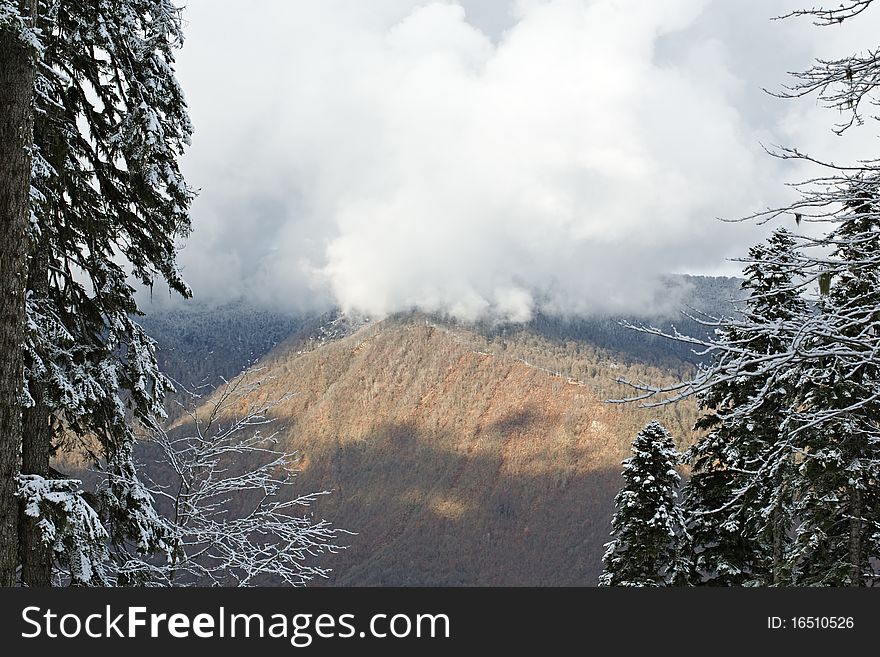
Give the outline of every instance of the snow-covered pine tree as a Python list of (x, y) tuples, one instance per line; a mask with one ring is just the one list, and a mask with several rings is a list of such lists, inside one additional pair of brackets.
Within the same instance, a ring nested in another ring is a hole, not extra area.
[[(718, 336), (710, 342), (667, 335), (701, 345), (714, 358), (697, 379), (665, 390), (652, 389), (646, 393), (673, 392), (676, 400), (695, 393), (709, 410), (699, 425), (711, 431), (688, 452), (694, 472), (684, 491), (684, 506), (694, 547), (695, 582), (724, 585), (867, 585), (877, 581), (877, 559), (880, 554), (880, 372), (876, 339), (880, 334), (880, 220), (877, 178), (861, 179), (834, 218), (839, 224), (824, 237), (792, 239), (779, 229), (765, 247), (751, 249), (744, 286), (751, 292), (739, 316), (718, 322)], [(822, 293), (813, 305), (807, 303), (802, 293), (808, 282), (819, 280)], [(826, 247), (825, 255), (815, 256), (808, 250), (818, 243)]]
[[(790, 421), (800, 456), (799, 475), (795, 480), (795, 511), (799, 521), (795, 546), (789, 558), (789, 568), (797, 585), (860, 586), (873, 583), (878, 576), (876, 561), (880, 554), (880, 375), (878, 354), (858, 349), (859, 343), (871, 344), (880, 332), (880, 266), (876, 259), (880, 246), (880, 218), (877, 179), (855, 185), (846, 212), (839, 215), (842, 222), (827, 236), (827, 243), (836, 245), (830, 260), (835, 273), (819, 303), (819, 318), (828, 322), (830, 331), (811, 335), (811, 351), (830, 355), (817, 357), (804, 366), (797, 386), (800, 393)], [(837, 346), (852, 341), (843, 353), (835, 353)]]
[[(152, 342), (134, 319), (138, 312), (129, 277), (151, 286), (158, 278), (186, 297), (190, 294), (176, 267), (176, 241), (189, 233), (188, 209), (193, 195), (181, 176), (176, 160), (189, 140), (191, 129), (182, 92), (175, 78), (173, 51), (182, 41), (180, 11), (171, 0), (97, 0), (85, 4), (39, 0), (38, 23), (44, 48), (36, 80), (34, 155), (31, 196), (33, 247), (30, 251), (27, 308), (29, 330), (26, 353), (27, 433), (22, 444), (23, 474), (43, 477), (51, 489), (48, 465), (49, 453), (67, 440), (83, 440), (106, 475), (97, 507), (113, 543), (130, 543), (145, 552), (172, 549), (132, 463), (133, 420), (153, 427), (162, 415), (162, 398), (171, 385), (158, 371)], [(23, 574), (28, 585), (48, 585), (51, 565), (40, 548), (39, 519), (23, 514)]]
[(721, 320), (714, 341), (714, 361), (708, 369), (699, 400), (705, 411), (696, 428), (710, 431), (686, 453), (693, 472), (684, 491), (684, 507), (694, 548), (692, 583), (716, 585), (767, 585), (784, 583), (784, 561), (791, 523), (791, 479), (793, 475), (793, 453), (788, 434), (783, 430), (797, 385), (795, 370), (776, 368), (761, 372), (762, 361), (788, 351), (789, 337), (780, 328), (795, 323), (808, 312), (795, 277), (796, 241), (785, 229), (777, 229), (765, 243), (751, 248), (746, 263), (743, 289), (748, 292), (736, 318)]
[[(880, 458), (877, 421), (878, 405), (877, 356), (880, 352), (880, 298), (877, 273), (880, 269), (878, 242), (878, 200), (880, 189), (880, 162), (869, 155), (858, 161), (839, 164), (824, 162), (793, 149), (782, 149), (777, 155), (821, 166), (822, 174), (796, 186), (801, 197), (791, 205), (755, 215), (762, 220), (793, 215), (798, 223), (816, 223), (825, 230), (802, 237), (797, 262), (807, 282), (816, 282), (820, 294), (815, 304), (817, 311), (792, 330), (793, 339), (789, 349), (775, 365), (780, 368), (798, 365), (802, 394), (792, 413), (790, 433), (796, 438), (800, 463), (795, 512), (801, 522), (789, 564), (795, 584), (862, 585), (876, 581), (877, 537), (877, 475)], [(816, 62), (808, 70), (795, 76), (795, 83), (779, 95), (790, 97), (814, 96), (845, 119), (833, 128), (838, 133), (877, 124), (864, 122), (866, 110), (880, 102), (880, 49), (870, 46), (861, 52)], [(819, 26), (834, 26), (877, 9), (872, 0), (848, 0), (831, 9), (817, 8), (792, 13), (810, 18)]]
[(21, 383), (23, 376), (23, 363), (20, 345), (24, 342), (25, 316), (26, 255), (28, 244), (28, 194), (32, 161), (33, 117), (31, 109), (39, 44), (34, 29), (35, 0), (0, 0), (0, 164), (0, 279), (0, 586), (10, 586), (14, 584), (18, 560), (18, 543), (16, 486), (21, 438)]
[(612, 540), (607, 545), (603, 559), (604, 569), (599, 581), (600, 586), (665, 586), (685, 583), (689, 567), (683, 555), (688, 551), (682, 548), (688, 540), (683, 517), (677, 502), (680, 476), (676, 468), (680, 459), (671, 436), (660, 423), (652, 420), (641, 430), (633, 442), (632, 456), (623, 462), (623, 487), (615, 498), (616, 512), (612, 521)]

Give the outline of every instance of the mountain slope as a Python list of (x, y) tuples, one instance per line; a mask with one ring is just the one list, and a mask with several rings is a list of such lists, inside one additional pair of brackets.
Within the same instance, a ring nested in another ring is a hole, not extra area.
[[(622, 458), (626, 458), (632, 437), (656, 412), (602, 403), (602, 399), (626, 394), (613, 378), (669, 380), (669, 374), (647, 366), (628, 365), (583, 344), (555, 344), (537, 336), (488, 339), (464, 330), (431, 325), (422, 317), (381, 322), (308, 351), (284, 344), (260, 362), (265, 380), (258, 390), (262, 400), (296, 394), (276, 409), (283, 447), (299, 452), (301, 471), (297, 486), (299, 491), (332, 490), (315, 506), (315, 514), (354, 532), (348, 549), (324, 561), (335, 570), (329, 583), (340, 585), (593, 585), (599, 575)], [(682, 406), (662, 411), (658, 416), (682, 442), (688, 442), (695, 409)]]

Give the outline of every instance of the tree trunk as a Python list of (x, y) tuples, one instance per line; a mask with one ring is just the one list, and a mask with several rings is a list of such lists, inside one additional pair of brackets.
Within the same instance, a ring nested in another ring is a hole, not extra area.
[(851, 491), (850, 512), (849, 562), (850, 564), (850, 586), (858, 587), (862, 585), (862, 530), (863, 526), (862, 515), (862, 492), (856, 485)]
[[(23, 474), (35, 474), (49, 479), (49, 457), (51, 445), (51, 433), (49, 408), (43, 400), (43, 385), (38, 383), (31, 383), (31, 392), (36, 404), (23, 412), (22, 429), (22, 465), (21, 470)], [(19, 534), (22, 584), (31, 587), (47, 587), (51, 585), (52, 549), (42, 540), (42, 533), (37, 524), (39, 519), (25, 516), (22, 508), (20, 512)]]
[(790, 502), (787, 489), (783, 498), (783, 488), (786, 484), (786, 480), (792, 476), (794, 467), (793, 456), (790, 452), (774, 475), (774, 489), (779, 498), (773, 509), (771, 517), (772, 537), (772, 585), (781, 587), (787, 583), (784, 579), (784, 561), (786, 556), (785, 549), (789, 528), (783, 506), (783, 499), (786, 503)]
[[(21, 400), (23, 376), (22, 348), (25, 328), (25, 294), (30, 206), (31, 153), (33, 140), (33, 124), (32, 103), (36, 61), (31, 51), (10, 29), (0, 29), (0, 164), (0, 299), (0, 586), (14, 586), (19, 551), (17, 526), (18, 504), (16, 496), (21, 440)], [(36, 0), (19, 0), (20, 11), (33, 21), (36, 11)]]
[[(38, 381), (30, 381), (29, 386), (35, 404), (22, 412), (22, 459), (21, 470), (23, 474), (33, 474), (48, 478), (52, 435), (50, 423), (50, 410), (44, 399), (44, 385)], [(26, 516), (22, 505), (19, 518), (19, 534), (22, 585), (33, 587), (47, 587), (51, 585), (52, 562), (52, 549), (44, 542), (38, 523), (39, 519)], [(48, 254), (45, 245), (38, 245), (31, 261), (27, 287), (38, 298), (45, 298), (48, 294)]]

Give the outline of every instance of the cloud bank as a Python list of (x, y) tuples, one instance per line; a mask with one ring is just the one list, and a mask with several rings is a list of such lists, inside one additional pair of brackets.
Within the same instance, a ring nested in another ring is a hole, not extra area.
[(820, 46), (848, 48), (849, 33), (826, 39), (805, 26), (767, 20), (796, 4), (781, 1), (669, 0), (371, 1), (189, 0), (186, 10), (189, 40), (180, 57), (180, 77), (188, 96), (197, 133), (183, 166), (192, 184), (202, 189), (193, 211), (195, 231), (180, 258), (197, 296), (209, 302), (241, 297), (288, 309), (314, 309), (335, 305), (377, 316), (414, 307), (472, 319), (486, 315), (525, 321), (537, 310), (575, 314), (654, 312), (665, 304), (656, 279), (667, 272), (732, 272), (723, 262), (762, 237), (754, 225), (721, 224), (715, 216), (737, 217), (777, 201), (795, 172), (766, 156), (760, 144), (822, 138), (814, 145), (846, 150), (839, 142), (825, 144), (827, 117), (767, 97), (761, 86), (779, 87), (786, 70), (802, 69)]

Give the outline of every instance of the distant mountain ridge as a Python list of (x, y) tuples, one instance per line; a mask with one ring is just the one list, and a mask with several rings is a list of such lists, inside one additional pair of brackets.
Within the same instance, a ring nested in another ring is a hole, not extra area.
[[(160, 367), (167, 374), (184, 385), (214, 385), (239, 374), (282, 343), (296, 344), (300, 350), (309, 350), (331, 341), (345, 337), (370, 322), (368, 317), (346, 315), (337, 309), (321, 314), (299, 315), (252, 306), (243, 300), (221, 305), (188, 304), (175, 309), (154, 312), (140, 319), (146, 330), (157, 342)], [(675, 318), (555, 316), (539, 313), (526, 324), (479, 322), (472, 325), (455, 322), (447, 318), (434, 318), (479, 333), (490, 339), (525, 331), (555, 342), (580, 342), (617, 353), (623, 360), (675, 366), (680, 361), (695, 363), (699, 360), (692, 352), (691, 347), (660, 338), (638, 334), (622, 326), (621, 319), (636, 324), (654, 324), (666, 329), (673, 325), (685, 334), (705, 336), (708, 330), (682, 314)], [(740, 294), (740, 279), (723, 277), (676, 276), (676, 286), (686, 282), (682, 311), (695, 310), (708, 316), (720, 316), (734, 312), (730, 300)], [(395, 317), (404, 318), (415, 313), (401, 313)]]

